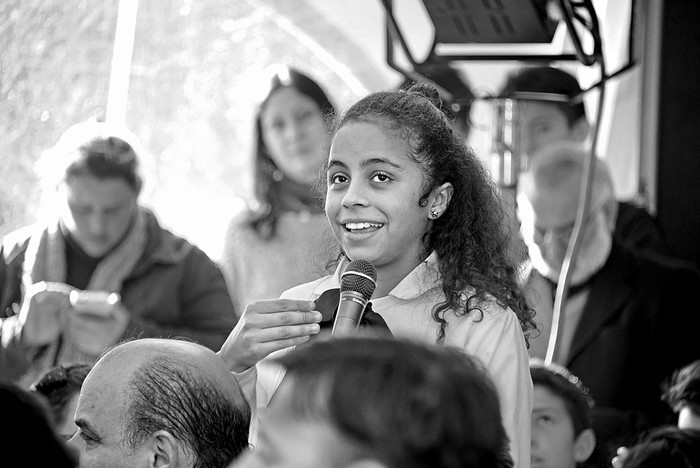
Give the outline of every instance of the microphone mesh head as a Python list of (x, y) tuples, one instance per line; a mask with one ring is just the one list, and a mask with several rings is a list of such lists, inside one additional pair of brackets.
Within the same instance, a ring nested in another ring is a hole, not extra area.
[(360, 293), (369, 301), (376, 287), (376, 271), (374, 266), (369, 262), (365, 260), (352, 260), (347, 266), (341, 277), (340, 291), (352, 291)]

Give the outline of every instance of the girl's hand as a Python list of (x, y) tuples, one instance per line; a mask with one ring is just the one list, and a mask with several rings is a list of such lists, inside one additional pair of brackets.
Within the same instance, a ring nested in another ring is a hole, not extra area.
[(318, 333), (320, 329), (319, 323), (322, 319), (322, 314), (314, 310), (315, 302), (306, 300), (276, 299), (255, 301), (247, 305), (243, 314), (218, 353), (232, 372), (241, 372), (253, 366), (272, 352), (303, 343), (309, 340), (310, 336)]

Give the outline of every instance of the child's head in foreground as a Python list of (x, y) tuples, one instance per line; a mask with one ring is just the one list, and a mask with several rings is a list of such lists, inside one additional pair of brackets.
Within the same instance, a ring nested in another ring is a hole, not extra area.
[(595, 435), (593, 430), (591, 413), (593, 402), (581, 381), (566, 369), (555, 364), (547, 365), (540, 361), (533, 361), (529, 364), (534, 387), (534, 398), (531, 425), (531, 456), (532, 468), (573, 468), (587, 460), (593, 453), (596, 443)]

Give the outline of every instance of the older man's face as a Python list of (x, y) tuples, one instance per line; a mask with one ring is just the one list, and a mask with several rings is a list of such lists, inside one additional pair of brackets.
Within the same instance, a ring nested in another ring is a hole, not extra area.
[[(575, 183), (555, 188), (527, 187), (518, 196), (518, 212), (521, 223), (521, 232), (528, 249), (534, 267), (544, 276), (556, 282), (560, 273), (574, 226), (578, 200), (578, 187)], [(584, 282), (602, 267), (608, 257), (612, 242), (612, 236), (602, 205), (591, 205), (587, 220), (581, 234), (580, 247), (571, 276), (571, 285)]]
[(141, 466), (146, 466), (151, 454), (146, 443), (135, 449), (128, 446), (124, 438), (124, 426), (126, 419), (126, 408), (128, 408), (129, 391), (127, 386), (132, 370), (131, 366), (115, 366), (100, 360), (87, 376), (82, 386), (74, 420), (79, 430), (67, 443), (79, 452), (80, 468), (123, 468)]

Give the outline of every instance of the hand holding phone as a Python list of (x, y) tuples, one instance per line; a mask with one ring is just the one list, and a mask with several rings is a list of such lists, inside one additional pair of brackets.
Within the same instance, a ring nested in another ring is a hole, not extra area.
[(111, 316), (115, 305), (120, 301), (120, 295), (116, 293), (112, 293), (105, 291), (88, 291), (72, 290), (69, 297), (71, 306), (76, 312), (95, 315), (102, 317), (107, 317)]
[(120, 295), (116, 293), (111, 293), (104, 291), (85, 291), (75, 290), (70, 294), (71, 309), (72, 313), (66, 314), (66, 327), (64, 332), (69, 340), (81, 351), (88, 354), (97, 355), (107, 347), (119, 341), (122, 337), (128, 325), (130, 318), (130, 314), (121, 301)]

